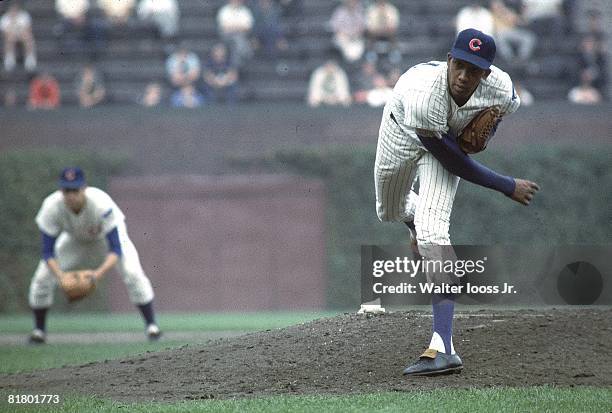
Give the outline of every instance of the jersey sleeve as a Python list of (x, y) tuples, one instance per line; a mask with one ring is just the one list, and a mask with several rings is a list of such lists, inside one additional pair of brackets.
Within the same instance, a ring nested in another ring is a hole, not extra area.
[(35, 221), (40, 231), (52, 237), (57, 237), (63, 230), (58, 210), (55, 204), (51, 198), (46, 198), (36, 216)]
[(511, 114), (515, 112), (520, 107), (521, 101), (519, 96), (515, 89), (513, 84), (512, 83), (510, 87), (511, 89), (511, 96), (507, 105), (504, 112), (503, 108), (502, 107), (503, 115)]
[(100, 189), (90, 187), (89, 189), (90, 198), (96, 205), (96, 213), (100, 221), (103, 235), (106, 235), (119, 225), (124, 219), (123, 213), (109, 195)]
[(494, 96), (494, 100), (498, 103), (501, 109), (502, 116), (505, 116), (514, 113), (520, 106), (521, 101), (514, 87), (512, 80), (508, 74), (499, 70), (491, 83), (491, 89), (490, 93)]
[(102, 217), (102, 233), (107, 234), (117, 227), (118, 223), (120, 222), (117, 218), (118, 214), (114, 207), (110, 207), (105, 211), (101, 211)]

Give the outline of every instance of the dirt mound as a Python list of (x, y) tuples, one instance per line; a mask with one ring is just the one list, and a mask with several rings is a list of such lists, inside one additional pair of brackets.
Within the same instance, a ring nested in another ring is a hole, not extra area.
[(612, 331), (612, 308), (594, 309), (568, 309), (501, 311), (484, 310), (457, 314), (455, 325), (455, 345), (465, 364), (462, 374), (432, 378), (404, 378), (401, 374), (403, 367), (418, 356), (430, 338), (431, 316), (428, 312), (398, 312), (377, 316), (343, 315), (277, 330), (270, 330), (227, 339), (219, 339), (202, 346), (191, 346), (119, 360), (107, 361), (31, 373), (0, 376), (0, 391), (17, 390), (21, 393), (66, 395), (74, 392), (119, 400), (176, 400), (292, 394), (340, 394), (383, 391), (404, 391), (450, 387), (526, 386), (548, 384), (567, 386), (585, 385), (598, 386), (612, 386), (612, 349), (609, 344)]

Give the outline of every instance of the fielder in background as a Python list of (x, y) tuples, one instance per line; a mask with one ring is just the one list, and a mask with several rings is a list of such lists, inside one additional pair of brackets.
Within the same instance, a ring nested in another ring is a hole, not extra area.
[[(401, 76), (394, 88), (392, 97), (385, 107), (379, 133), (375, 166), (375, 178), (377, 214), (381, 221), (404, 222), (410, 230), (412, 241), (424, 259), (445, 259), (454, 254), (449, 237), (450, 214), (460, 177), (474, 183), (500, 192), (517, 202), (528, 205), (539, 188), (535, 183), (498, 174), (470, 158), (466, 152), (472, 153), (486, 148), (486, 141), (475, 151), (462, 150), (461, 139), (462, 133), (481, 112), (494, 108), (502, 116), (512, 113), (518, 109), (520, 102), (509, 75), (493, 65), (496, 48), (493, 38), (475, 29), (466, 29), (459, 33), (446, 61), (434, 61), (414, 66)], [(433, 332), (429, 347), (416, 362), (404, 369), (404, 375), (433, 375), (459, 371), (464, 367), (452, 344), (452, 329), (455, 296), (451, 294), (432, 294)], [(428, 282), (454, 282), (447, 273), (440, 278), (427, 273)], [(493, 135), (498, 121), (486, 132)], [(415, 184), (418, 179), (418, 194)]]
[(44, 343), (46, 339), (46, 314), (53, 301), (55, 287), (62, 284), (62, 280), (70, 270), (79, 270), (93, 261), (98, 267), (89, 271), (91, 279), (95, 282), (101, 279), (112, 267), (116, 266), (128, 290), (130, 300), (140, 309), (146, 325), (145, 333), (150, 340), (159, 339), (161, 332), (155, 320), (153, 305), (154, 292), (150, 281), (143, 271), (136, 248), (128, 236), (125, 221), (125, 216), (108, 194), (97, 188), (87, 186), (83, 171), (76, 166), (63, 169), (59, 181), (60, 190), (55, 191), (45, 199), (36, 217), (36, 222), (42, 234), (42, 257), (31, 281), (29, 292), (29, 303), (33, 312), (35, 327), (30, 336), (30, 343)]

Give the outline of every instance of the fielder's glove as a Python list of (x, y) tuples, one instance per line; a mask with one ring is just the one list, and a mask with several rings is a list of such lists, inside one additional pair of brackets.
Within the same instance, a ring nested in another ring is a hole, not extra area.
[(477, 153), (483, 151), (487, 146), (488, 142), (493, 135), (502, 117), (500, 107), (498, 106), (493, 106), (483, 110), (473, 118), (471, 122), (467, 125), (457, 139), (458, 144), (465, 154), (470, 154)]
[(71, 271), (66, 273), (60, 280), (60, 284), (69, 301), (72, 302), (82, 299), (90, 294), (95, 290), (96, 286), (95, 278), (91, 270), (81, 270), (79, 271)]

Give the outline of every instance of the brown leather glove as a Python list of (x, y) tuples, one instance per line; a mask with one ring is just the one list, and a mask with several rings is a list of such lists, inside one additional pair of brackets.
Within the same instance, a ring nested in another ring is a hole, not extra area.
[(96, 286), (95, 278), (91, 270), (80, 270), (78, 271), (71, 271), (66, 273), (60, 280), (60, 284), (69, 301), (72, 302), (82, 299), (90, 294), (95, 290)]
[(483, 151), (487, 146), (488, 142), (492, 135), (495, 127), (501, 119), (501, 112), (499, 106), (493, 106), (483, 110), (473, 118), (471, 122), (466, 126), (457, 140), (460, 147), (466, 154), (471, 154)]

